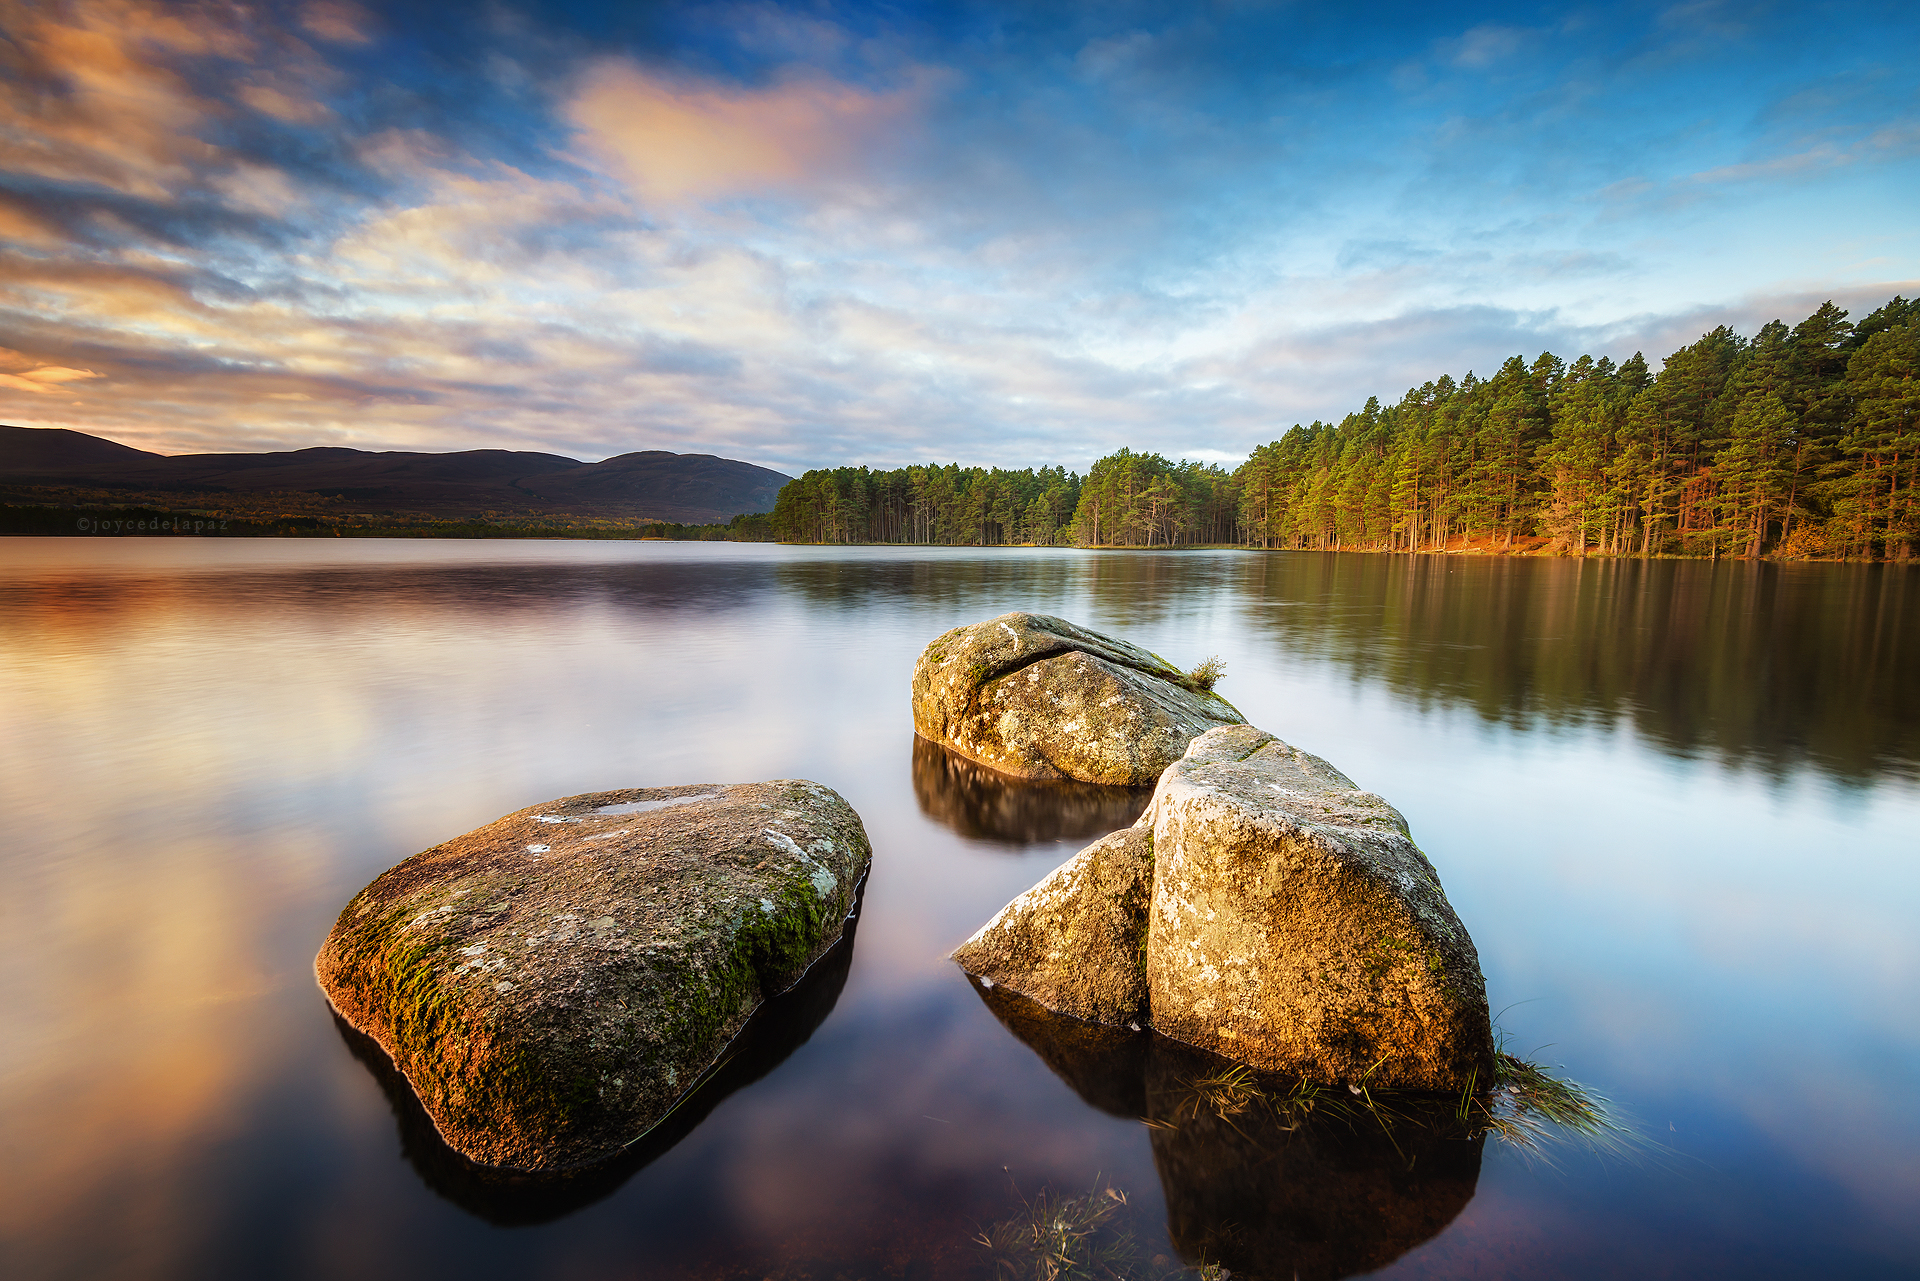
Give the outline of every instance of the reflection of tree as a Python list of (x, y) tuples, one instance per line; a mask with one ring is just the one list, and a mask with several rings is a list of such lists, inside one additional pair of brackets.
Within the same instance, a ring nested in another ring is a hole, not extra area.
[(408, 1083), (377, 1043), (334, 1015), (336, 1028), (352, 1053), (379, 1081), (395, 1114), (404, 1155), (434, 1192), (482, 1219), (503, 1227), (550, 1222), (605, 1198), (691, 1133), (727, 1097), (767, 1075), (810, 1038), (835, 1007), (849, 974), (858, 917), (848, 920), (842, 939), (819, 958), (797, 985), (762, 1005), (716, 1063), (663, 1120), (616, 1157), (600, 1165), (567, 1174), (538, 1176), (504, 1171), (475, 1164), (446, 1145)]
[[(1809, 761), (1842, 781), (1867, 783), (1888, 772), (1913, 777), (1920, 761), (1920, 682), (1909, 677), (1920, 641), (1920, 573), (1899, 566), (1211, 552), (858, 554), (816, 560), (707, 558), (606, 564), (333, 566), (120, 576), (46, 574), (9, 585), (20, 626), (139, 628), (146, 617), (191, 615), (212, 625), (277, 615), (291, 626), (400, 618), (512, 624), (520, 615), (587, 607), (657, 621), (730, 614), (747, 620), (788, 602), (837, 613), (892, 608), (966, 622), (1017, 607), (1036, 608), (1126, 636), (1232, 602), (1244, 613), (1238, 629), (1287, 659), (1322, 659), (1419, 707), (1470, 707), (1487, 720), (1518, 726), (1626, 723), (1661, 749), (1686, 756), (1702, 752), (1783, 772)], [(1181, 667), (1218, 646), (1167, 653)], [(1235, 672), (1249, 671), (1245, 652), (1226, 655)]]
[[(1333, 1099), (1316, 1104), (1267, 1081), (1255, 1088), (1215, 1056), (1147, 1032), (1130, 1033), (1078, 1022), (1001, 988), (989, 989), (974, 985), (993, 1013), (1088, 1103), (1104, 1111), (1146, 1121), (1167, 1204), (1170, 1236), (1188, 1264), (1221, 1263), (1236, 1277), (1320, 1281), (1382, 1268), (1443, 1230), (1473, 1198), (1485, 1139), (1456, 1120), (1453, 1100), (1398, 1096), (1379, 1112)], [(1245, 1088), (1223, 1089), (1223, 1080)]]
[(1253, 625), (1288, 655), (1325, 660), (1420, 706), (1469, 706), (1486, 719), (1517, 726), (1626, 723), (1665, 751), (1685, 756), (1705, 752), (1783, 772), (1807, 761), (1845, 781), (1867, 782), (1887, 771), (1912, 776), (1920, 759), (1920, 683), (1909, 675), (1920, 640), (1920, 576), (1903, 567), (1617, 560), (1585, 562), (1296, 553), (1240, 560), (1233, 579)]
[(1070, 781), (1038, 781), (1015, 778), (984, 767), (916, 735), (913, 741), (913, 786), (921, 810), (964, 837), (1018, 846), (1095, 837), (1130, 826), (1144, 809), (1153, 789), (1113, 787)]

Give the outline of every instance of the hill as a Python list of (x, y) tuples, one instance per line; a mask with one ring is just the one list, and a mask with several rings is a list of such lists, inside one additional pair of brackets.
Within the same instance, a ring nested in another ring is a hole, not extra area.
[(650, 520), (695, 524), (723, 522), (740, 513), (770, 511), (787, 476), (763, 467), (710, 455), (641, 451), (591, 463), (553, 454), (502, 450), (476, 450), (447, 453), (365, 451), (335, 447), (248, 454), (158, 455), (71, 430), (0, 426), (0, 492), (13, 501), (47, 502), (64, 498), (114, 496), (188, 507), (229, 507), (251, 511), (279, 508), (347, 515), (473, 518), (491, 513), (518, 517)]

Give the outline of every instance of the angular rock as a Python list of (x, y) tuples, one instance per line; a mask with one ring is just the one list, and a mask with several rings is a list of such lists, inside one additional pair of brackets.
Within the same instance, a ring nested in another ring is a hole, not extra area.
[(1162, 1033), (1256, 1067), (1324, 1081), (1367, 1081), (1370, 1085), (1453, 1091), (1492, 1080), (1493, 1049), (1484, 980), (1473, 943), (1448, 902), (1433, 866), (1410, 839), (1405, 819), (1382, 798), (1359, 789), (1334, 767), (1255, 728), (1218, 729), (1198, 738), (1162, 778), (1151, 806), (1156, 860), (1147, 963), (1154, 1026)]
[(1150, 784), (1195, 736), (1219, 725), (1244, 723), (1244, 718), (1228, 703), (1149, 651), (1050, 616), (1011, 612), (994, 619), (949, 631), (929, 644), (915, 665), (912, 702), (916, 733), (994, 769), (1022, 777), (1130, 785)]
[(624, 790), (570, 797), (527, 808), (407, 859), (379, 876), (348, 903), (316, 959), (316, 976), (337, 1013), (387, 1052), (450, 1147), (476, 1163), (521, 1171), (558, 1172), (603, 1161), (648, 1131), (712, 1066), (763, 1000), (790, 987), (841, 935), (872, 853), (861, 819), (837, 794), (812, 782), (778, 782)]
[(1145, 961), (1147, 911), (1154, 875), (1153, 836), (1151, 828), (1139, 824), (1094, 842), (1015, 900), (951, 954), (964, 970), (992, 984), (1001, 984), (1054, 1009), (1091, 1022), (1124, 1025), (1146, 1018), (1148, 988)]
[[(964, 968), (1076, 1017), (1115, 1024), (1149, 1022), (1155, 1031), (1263, 1070), (1321, 1081), (1455, 1092), (1492, 1081), (1493, 1050), (1484, 981), (1474, 946), (1398, 812), (1324, 762), (1248, 725), (1208, 730), (1165, 772), (1139, 825), (1097, 842), (1012, 903), (953, 955)], [(1136, 1019), (1133, 1005), (1141, 972), (1134, 952), (1114, 941), (1139, 938), (1143, 930), (1147, 1018)], [(1144, 919), (1137, 877), (1143, 860), (1152, 868)]]

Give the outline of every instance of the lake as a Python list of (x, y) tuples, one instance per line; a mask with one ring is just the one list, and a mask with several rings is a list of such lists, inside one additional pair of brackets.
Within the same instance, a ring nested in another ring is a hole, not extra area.
[[(1223, 1214), (1192, 1182), (1216, 1176), (1280, 1199), (1227, 1227), (1300, 1249), (1240, 1259), (1238, 1275), (1465, 1277), (1913, 1277), (1920, 1261), (1920, 570), (1900, 566), (1519, 560), (1295, 553), (1122, 553), (641, 543), (13, 539), (0, 543), (0, 797), (17, 834), (0, 855), (1, 1260), (9, 1277), (933, 1278), (989, 1275), (975, 1236), (1041, 1198), (1115, 1188), (1144, 1259), (1174, 1267), (1198, 1217)], [(1322, 1135), (1266, 1168), (1223, 1146), (1175, 1159), (1166, 1135), (1049, 1064), (1044, 1035), (986, 1002), (943, 956), (1011, 898), (1139, 806), (1130, 793), (1013, 785), (914, 746), (907, 684), (919, 648), (944, 629), (1015, 609), (1054, 613), (1140, 643), (1185, 667), (1218, 654), (1224, 694), (1254, 723), (1326, 759), (1403, 811), (1477, 944), (1506, 1043), (1607, 1094), (1641, 1138), (1623, 1153), (1560, 1144), (1534, 1156), (1493, 1138), (1455, 1170), (1402, 1177), (1367, 1139)], [(312, 979), (312, 958), (345, 900), (394, 861), (521, 807), (586, 790), (779, 778), (811, 778), (839, 790), (862, 814), (876, 852), (852, 946), (769, 1016), (731, 1074), (617, 1170), (562, 1190), (491, 1183), (450, 1157), (368, 1047), (338, 1026)]]

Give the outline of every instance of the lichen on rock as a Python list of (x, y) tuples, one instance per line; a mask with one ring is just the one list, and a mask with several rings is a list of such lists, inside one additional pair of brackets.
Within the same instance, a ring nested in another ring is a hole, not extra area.
[(541, 1173), (573, 1169), (607, 1158), (650, 1129), (709, 1068), (763, 1000), (788, 988), (839, 938), (872, 854), (859, 816), (832, 790), (797, 779), (762, 783), (623, 790), (570, 797), (522, 810), (412, 857), (385, 872), (348, 902), (316, 959), (316, 977), (337, 1013), (385, 1049), (451, 1148), (480, 1164)]
[(1150, 784), (1195, 736), (1217, 726), (1245, 722), (1231, 704), (1161, 658), (1141, 648), (1052, 616), (1016, 612), (947, 632), (926, 646), (914, 668), (912, 701), (916, 733), (991, 768), (1030, 779), (1070, 779), (1116, 785)]
[(1162, 778), (1150, 808), (1157, 854), (1148, 946), (1148, 972), (1155, 1029), (1256, 1067), (1324, 1080), (1455, 1091), (1491, 1079), (1493, 1049), (1484, 980), (1473, 943), (1453, 911), (1432, 865), (1410, 838), (1404, 818), (1381, 797), (1361, 790), (1331, 765), (1252, 727), (1232, 727), (1202, 735)]
[(1005, 908), (952, 954), (966, 971), (991, 983), (1003, 984), (1053, 1009), (1090, 1022), (1123, 1025), (1146, 1018), (1148, 991), (1145, 949), (1148, 902), (1154, 878), (1152, 828), (1139, 824), (1097, 840)]
[[(1447, 901), (1434, 868), (1411, 840), (1404, 818), (1379, 796), (1361, 790), (1331, 765), (1248, 725), (1205, 732), (1164, 774), (1138, 827), (1096, 843), (1013, 903), (954, 955), (963, 966), (1078, 1018), (1127, 1023), (1086, 993), (1126, 990), (1140, 972), (1109, 950), (1085, 944), (1091, 921), (1116, 937), (1132, 928), (1143, 941), (1147, 1020), (1160, 1033), (1258, 1068), (1320, 1081), (1453, 1091), (1492, 1080), (1493, 1049), (1484, 980), (1472, 941)], [(1146, 898), (1109, 889), (1113, 879), (1089, 874), (1112, 858), (1103, 847), (1151, 832), (1151, 889)], [(1115, 913), (1141, 909), (1144, 919), (1115, 925)]]

